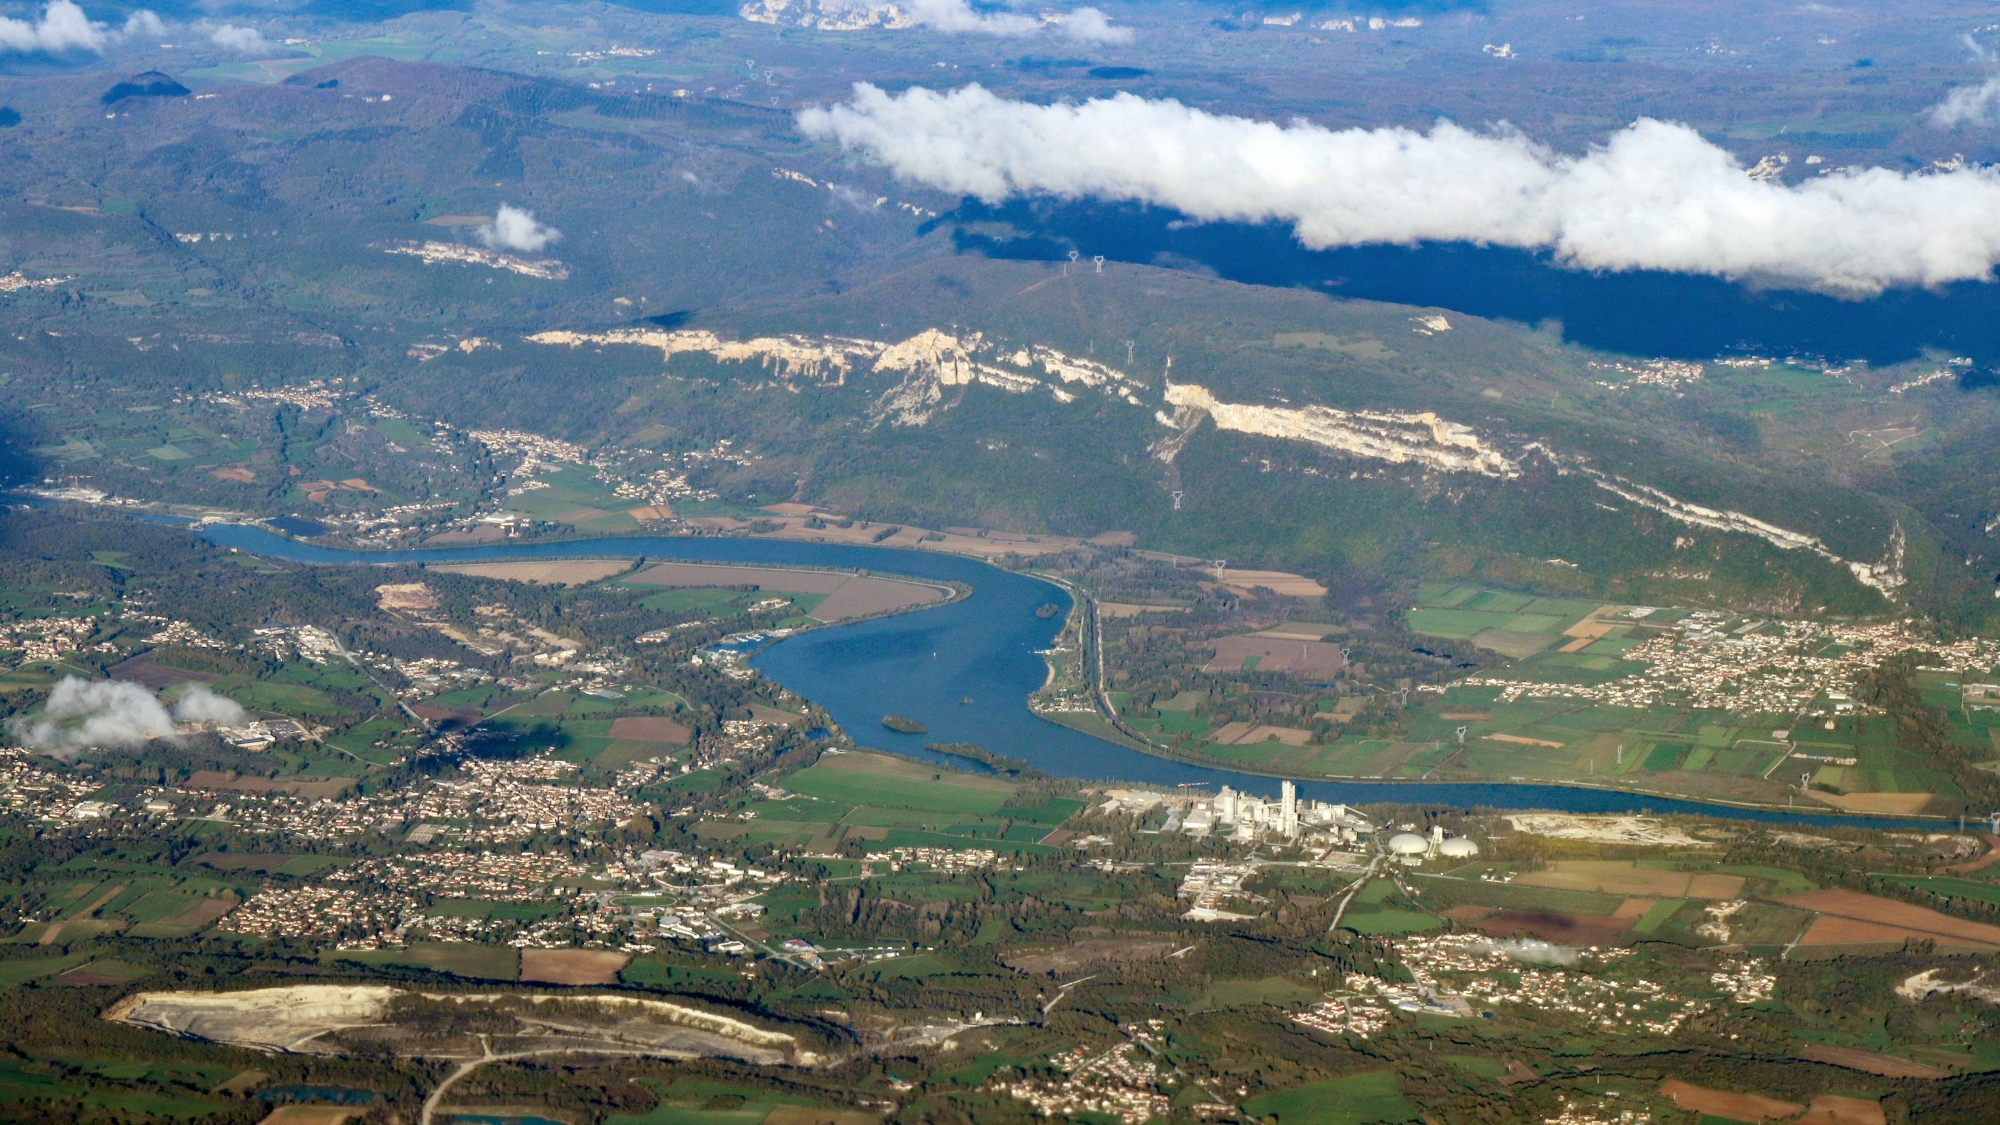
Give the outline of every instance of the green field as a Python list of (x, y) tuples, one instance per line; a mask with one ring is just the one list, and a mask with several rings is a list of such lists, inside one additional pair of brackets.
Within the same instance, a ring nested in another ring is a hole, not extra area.
[(1321, 998), (1322, 990), (1284, 976), (1257, 979), (1216, 981), (1208, 989), (1197, 1010), (1242, 1007), (1257, 1005), (1284, 1007), (1311, 1003)]
[(629, 963), (619, 974), (620, 980), (631, 985), (668, 991), (692, 989), (698, 990), (740, 981), (740, 975), (723, 969), (677, 965), (650, 958), (638, 958)]
[(1994, 905), (2000, 905), (2000, 885), (1949, 877), (1896, 876), (1892, 881), (1917, 889), (1952, 898), (1959, 898)]
[(1632, 927), (1634, 932), (1649, 934), (1653, 932), (1670, 918), (1685, 904), (1685, 900), (1675, 899), (1663, 899), (1656, 902)]
[(516, 980), (519, 974), (519, 953), (511, 947), (455, 943), (414, 943), (404, 950), (342, 951), (325, 954), (328, 959), (351, 960), (374, 965), (397, 965), (426, 968), (474, 979), (499, 980)]
[[(659, 1104), (647, 1114), (613, 1115), (605, 1119), (607, 1125), (759, 1125), (780, 1106), (821, 1107), (822, 1103), (777, 1092), (719, 1082), (688, 1079), (667, 1082), (647, 1078), (641, 1082), (659, 1098)], [(823, 1112), (830, 1118), (839, 1113), (841, 1125), (849, 1125), (848, 1116), (854, 1117), (853, 1125), (860, 1125), (863, 1116), (828, 1107)]]
[(1243, 1110), (1252, 1116), (1282, 1125), (1393, 1125), (1418, 1119), (1418, 1110), (1401, 1095), (1393, 1073), (1369, 1072), (1257, 1096), (1243, 1103)]
[(1342, 928), (1370, 936), (1395, 935), (1424, 932), (1436, 929), (1444, 925), (1441, 920), (1433, 916), (1412, 911), (1390, 909), (1367, 913), (1351, 912), (1344, 916), (1341, 923)]
[[(997, 814), (1015, 787), (975, 776), (942, 771), (892, 769), (878, 763), (847, 765), (844, 757), (837, 766), (822, 762), (791, 776), (785, 783), (788, 789), (825, 800), (853, 805), (981, 815)], [(879, 759), (883, 756), (867, 755), (868, 759)]]
[(1590, 916), (1609, 916), (1624, 902), (1624, 896), (1591, 892), (1472, 880), (1461, 881), (1440, 879), (1425, 880), (1427, 900), (1431, 894), (1458, 903), (1528, 910), (1541, 910)]
[[(87, 1079), (82, 1081), (62, 1076), (60, 1070), (44, 1064), (9, 1058), (0, 1060), (0, 1105), (54, 1098), (76, 1098), (91, 1110), (114, 1114), (180, 1120), (193, 1120), (217, 1114), (233, 1107), (236, 1103), (221, 1099), (207, 1100), (181, 1095), (133, 1090), (103, 1089)], [(151, 1067), (147, 1066), (133, 1078), (144, 1078)]]

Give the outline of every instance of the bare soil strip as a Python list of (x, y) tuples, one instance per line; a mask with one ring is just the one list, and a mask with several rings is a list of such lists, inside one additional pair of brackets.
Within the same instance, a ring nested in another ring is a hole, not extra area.
[(1799, 1057), (1814, 1061), (1891, 1078), (1937, 1079), (1950, 1077), (1947, 1071), (1911, 1061), (1852, 1048), (1813, 1044), (1799, 1050)]
[(440, 572), (545, 585), (562, 585), (583, 584), (600, 580), (622, 572), (631, 566), (634, 559), (590, 559), (540, 562), (505, 562), (438, 565), (428, 568)]
[(1908, 937), (1929, 938), (1944, 944), (1987, 950), (2000, 950), (2000, 927), (1968, 921), (1898, 901), (1842, 890), (1824, 890), (1778, 898), (1780, 903), (1817, 912), (1821, 916), (1808, 931), (1801, 944), (1808, 945), (1901, 941)]
[(1679, 1080), (1669, 1080), (1661, 1086), (1661, 1093), (1673, 1100), (1677, 1108), (1744, 1122), (1759, 1122), (1789, 1118), (1806, 1109), (1801, 1105), (1755, 1095), (1733, 1093), (1696, 1086)]

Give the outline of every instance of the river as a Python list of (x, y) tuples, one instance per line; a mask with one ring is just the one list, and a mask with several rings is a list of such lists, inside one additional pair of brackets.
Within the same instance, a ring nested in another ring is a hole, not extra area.
[[(1156, 757), (1068, 729), (1029, 712), (1024, 702), (1046, 679), (1046, 665), (1039, 651), (1050, 646), (1072, 601), (1055, 585), (962, 556), (920, 551), (745, 538), (646, 537), (368, 552), (323, 548), (248, 526), (215, 523), (198, 532), (216, 545), (307, 564), (331, 564), (488, 561), (561, 557), (617, 557), (855, 568), (966, 584), (972, 595), (942, 607), (806, 631), (772, 645), (752, 660), (762, 674), (823, 706), (858, 744), (931, 759), (924, 743), (971, 742), (1061, 777), (1172, 787), (1187, 784), (1276, 796), (1278, 779)], [(1351, 804), (1390, 801), (1458, 808), (1544, 809), (1586, 813), (1675, 812), (1784, 823), (1856, 824), (1863, 818), (1724, 806), (1575, 786), (1532, 784), (1298, 781), (1301, 797)], [(916, 718), (928, 728), (926, 735), (899, 734), (880, 726), (884, 714)], [(1051, 618), (1036, 617), (1036, 609), (1051, 602), (1065, 611)], [(1867, 818), (1869, 824), (1938, 824)]]

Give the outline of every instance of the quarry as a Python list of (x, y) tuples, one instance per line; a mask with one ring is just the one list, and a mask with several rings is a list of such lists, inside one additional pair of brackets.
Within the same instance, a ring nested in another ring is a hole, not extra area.
[(667, 1058), (723, 1057), (754, 1065), (813, 1064), (820, 1056), (803, 1048), (796, 1037), (683, 1004), (618, 995), (523, 993), (424, 993), (377, 985), (300, 985), (233, 992), (139, 992), (106, 1009), (104, 1019), (187, 1037), (275, 1052), (338, 1055), (364, 1048), (418, 1056), (478, 1055), (474, 1037), (494, 1050), (605, 1050)]

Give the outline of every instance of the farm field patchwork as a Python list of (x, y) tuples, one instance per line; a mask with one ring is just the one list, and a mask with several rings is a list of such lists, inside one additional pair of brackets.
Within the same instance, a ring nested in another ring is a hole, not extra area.
[[(1784, 639), (1763, 619), (1726, 614), (1544, 598), (1475, 586), (1424, 585), (1406, 619), (1413, 631), (1445, 641), (1536, 637), (1532, 651), (1502, 651), (1515, 659), (1502, 671), (1462, 678), (1442, 691), (1410, 695), (1402, 729), (1388, 737), (1336, 730), (1323, 736), (1273, 723), (1211, 721), (1200, 699), (1159, 699), (1148, 716), (1126, 719), (1138, 731), (1234, 766), (1302, 777), (1565, 781), (1680, 796), (1782, 806), (1815, 805), (1851, 812), (1915, 816), (1963, 796), (1944, 768), (1899, 746), (1894, 728), (1880, 716), (1850, 713), (1844, 693), (1850, 673), (1837, 663), (1856, 646), (1837, 644), (1833, 633)], [(1919, 674), (1926, 700), (1945, 710), (1956, 738), (2000, 759), (2000, 710), (1979, 711), (1951, 672)], [(1705, 660), (1743, 637), (1763, 637), (1767, 650), (1810, 670), (1777, 673), (1751, 666), (1717, 672), (1711, 686), (1664, 687), (1683, 673), (1670, 666), (1661, 680), (1647, 661)], [(1814, 690), (1777, 690), (1787, 677), (1816, 686)]]
[(1779, 903), (1816, 912), (1818, 916), (1801, 941), (1803, 947), (1863, 945), (1904, 942), (1913, 939), (1981, 952), (2000, 952), (2000, 927), (1960, 919), (1917, 906), (1850, 891), (1831, 889), (1778, 898)]
[(789, 778), (790, 799), (749, 801), (743, 808), (755, 817), (748, 822), (704, 821), (697, 830), (715, 836), (825, 850), (844, 840), (860, 841), (867, 852), (911, 848), (985, 847), (1008, 852), (1042, 852), (1041, 841), (1085, 805), (1080, 801), (1060, 797), (1036, 805), (1008, 806), (1018, 786), (994, 776), (934, 770), (923, 763), (866, 750), (828, 757)]

